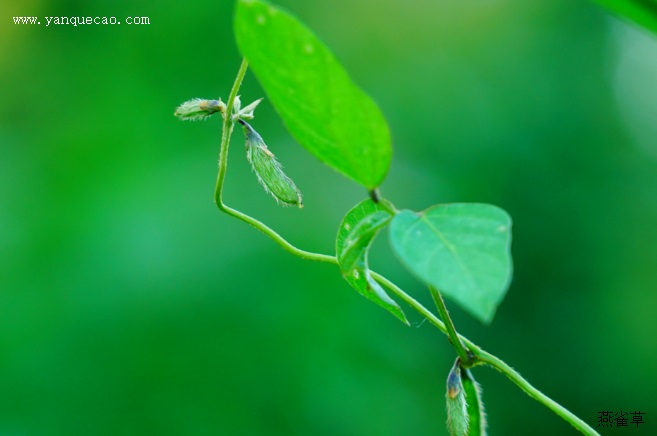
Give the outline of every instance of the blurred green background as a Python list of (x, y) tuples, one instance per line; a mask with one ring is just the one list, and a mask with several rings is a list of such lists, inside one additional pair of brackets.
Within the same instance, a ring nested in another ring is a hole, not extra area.
[[(250, 227), (219, 213), (212, 201), (220, 131), (219, 120), (182, 124), (171, 115), (176, 105), (192, 97), (226, 98), (240, 61), (232, 36), (233, 1), (161, 2), (4, 0), (0, 5), (0, 380), (0, 435), (444, 435), (444, 382), (455, 355), (444, 336), (407, 309), (414, 326), (410, 329), (351, 290), (333, 266), (298, 260)], [(584, 0), (395, 1), (391, 0), (281, 1), (324, 39), (387, 116), (393, 132), (395, 156), (383, 193), (399, 207), (419, 210), (439, 202), (490, 202), (507, 209), (514, 218), (515, 280), (491, 327), (485, 327), (448, 302), (459, 331), (521, 372), (531, 382), (596, 428), (599, 410), (646, 412), (643, 428), (601, 429), (603, 434), (657, 433), (657, 339), (657, 121), (657, 40)], [(366, 195), (362, 188), (322, 166), (292, 140), (265, 99), (254, 124), (304, 193), (304, 210), (278, 208), (257, 183), (246, 162), (239, 134), (232, 141), (226, 203), (260, 218), (302, 248), (330, 254), (341, 215)], [(568, 425), (491, 369), (481, 368), (474, 373), (484, 388), (491, 434), (574, 434)], [(371, 263), (431, 308), (429, 293), (398, 266), (383, 234), (376, 243)], [(149, 16), (151, 25), (45, 26), (44, 16)], [(240, 94), (245, 103), (264, 95), (249, 73)], [(13, 25), (12, 16), (40, 16), (42, 25)]]

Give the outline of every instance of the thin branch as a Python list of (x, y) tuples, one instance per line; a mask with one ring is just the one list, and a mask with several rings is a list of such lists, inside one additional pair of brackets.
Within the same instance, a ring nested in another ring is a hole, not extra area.
[(214, 196), (215, 202), (219, 209), (226, 212), (225, 207), (222, 201), (222, 197), (224, 181), (227, 168), (228, 151), (234, 124), (232, 120), (232, 113), (235, 99), (240, 88), (248, 67), (248, 62), (244, 57), (234, 83), (228, 98), (226, 112), (223, 116), (224, 118), (222, 128), (222, 132), (219, 156), (219, 164)]
[(480, 361), (491, 366), (503, 374), (519, 387), (523, 391), (528, 395), (551, 410), (578, 430), (583, 434), (588, 435), (599, 435), (599, 433), (578, 417), (533, 386), (516, 371), (500, 359), (495, 356), (490, 354), (483, 350), (478, 349), (472, 353), (477, 357)]
[(460, 359), (463, 366), (467, 367), (472, 365), (472, 358), (468, 353), (463, 344), (460, 340), (457, 332), (449, 314), (441, 294), (435, 287), (429, 286), (430, 291), (441, 318), (445, 324), (450, 341)]

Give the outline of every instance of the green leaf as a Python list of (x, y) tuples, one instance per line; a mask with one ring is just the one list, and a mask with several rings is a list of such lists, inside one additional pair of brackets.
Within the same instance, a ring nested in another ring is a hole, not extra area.
[(625, 17), (654, 32), (657, 32), (657, 1), (653, 0), (593, 0), (606, 7), (615, 13), (623, 17)]
[(467, 408), (469, 419), (469, 427), (468, 436), (485, 436), (487, 433), (487, 424), (481, 390), (480, 384), (476, 382), (469, 369), (462, 369), (462, 385), (466, 396)]
[(351, 286), (362, 295), (390, 312), (406, 324), (409, 325), (408, 321), (398, 304), (388, 296), (382, 287), (371, 277), (367, 257), (369, 249), (374, 238), (382, 228), (386, 226), (393, 217), (381, 203), (375, 203), (369, 199), (363, 201), (350, 210), (346, 215), (340, 225), (336, 240), (336, 254), (343, 276)]
[(253, 71), (290, 132), (300, 144), (323, 162), (369, 189), (377, 187), (384, 179), (391, 161), (391, 140), (388, 126), (379, 108), (351, 79), (330, 50), (306, 27), (292, 15), (263, 1), (257, 0), (238, 0), (235, 20), (235, 32), (238, 45)]
[(512, 264), (510, 252), (511, 232), (511, 219), (505, 211), (492, 205), (480, 204), (450, 204), (435, 206), (419, 214), (408, 210), (400, 211), (392, 221), (390, 228), (390, 239), (394, 251), (403, 264), (422, 281), (437, 288), (445, 295), (454, 300), (481, 321), (488, 323), (492, 320), (497, 307), (503, 299), (511, 280)]

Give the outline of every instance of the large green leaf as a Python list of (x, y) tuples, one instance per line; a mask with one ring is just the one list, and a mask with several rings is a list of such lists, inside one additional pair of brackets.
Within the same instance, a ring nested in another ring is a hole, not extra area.
[(392, 215), (380, 204), (368, 199), (358, 204), (347, 213), (340, 225), (336, 239), (336, 254), (343, 275), (347, 282), (362, 295), (389, 311), (407, 325), (409, 324), (403, 312), (397, 303), (389, 297), (380, 285), (371, 277), (367, 258), (370, 245), (378, 232), (390, 222)]
[(405, 266), (424, 282), (437, 288), (483, 322), (491, 322), (498, 305), (503, 299), (511, 279), (512, 263), (510, 254), (511, 228), (511, 219), (505, 211), (492, 205), (480, 204), (450, 204), (435, 206), (421, 213), (404, 210), (396, 215), (390, 226), (391, 243), (394, 251)]
[(593, 0), (619, 15), (625, 17), (654, 32), (657, 32), (657, 0)]
[(235, 20), (235, 32), (238, 45), (275, 108), (296, 140), (320, 160), (369, 189), (373, 189), (383, 181), (390, 165), (392, 151), (389, 129), (381, 112), (374, 102), (354, 83), (329, 49), (306, 27), (290, 14), (263, 1), (257, 0), (238, 0)]

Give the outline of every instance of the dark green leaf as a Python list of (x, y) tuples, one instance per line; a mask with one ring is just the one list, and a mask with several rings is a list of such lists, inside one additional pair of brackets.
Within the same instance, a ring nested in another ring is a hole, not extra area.
[(407, 325), (409, 324), (403, 312), (397, 303), (389, 297), (381, 286), (371, 277), (367, 259), (369, 248), (374, 238), (379, 231), (388, 224), (392, 217), (385, 207), (368, 199), (358, 204), (347, 213), (340, 225), (336, 240), (336, 254), (343, 275), (347, 282), (362, 295), (389, 311)]
[(288, 13), (261, 0), (239, 0), (235, 20), (235, 32), (238, 45), (277, 111), (296, 140), (320, 160), (369, 189), (373, 189), (383, 181), (390, 165), (391, 155), (391, 141), (388, 126), (381, 112), (376, 105), (351, 79), (332, 53), (309, 29)]
[(484, 322), (491, 322), (498, 305), (503, 299), (511, 279), (512, 265), (510, 252), (511, 232), (511, 218), (501, 209), (487, 204), (451, 204), (435, 206), (419, 214), (405, 209), (396, 215), (390, 226), (391, 243), (394, 251), (405, 266), (426, 284), (436, 287), (444, 294), (457, 302), (474, 316)]
[(623, 17), (625, 17), (654, 32), (657, 32), (657, 1), (653, 0), (593, 0), (606, 7), (615, 13)]

